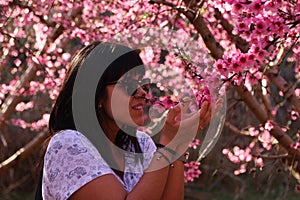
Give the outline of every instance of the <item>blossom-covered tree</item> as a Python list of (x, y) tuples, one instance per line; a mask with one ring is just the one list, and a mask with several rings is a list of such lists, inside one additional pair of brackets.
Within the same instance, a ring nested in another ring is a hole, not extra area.
[[(21, 148), (17, 152), (9, 151), (0, 157), (3, 161), (0, 165), (0, 175), (28, 156), (47, 138), (47, 123), (52, 102), (57, 95), (72, 54), (84, 44), (97, 40), (106, 41), (122, 39), (133, 45), (149, 44), (141, 51), (141, 57), (153, 72), (149, 74), (161, 91), (173, 88), (173, 97), (180, 94), (182, 83), (191, 83), (172, 78), (175, 71), (193, 83), (193, 93), (200, 102), (204, 99), (214, 101), (213, 95), (222, 86), (233, 89), (238, 96), (237, 102), (242, 101), (248, 108), (250, 112), (241, 114), (255, 116), (244, 128), (227, 119), (225, 125), (227, 129), (249, 139), (249, 143), (242, 147), (237, 144), (227, 146), (222, 152), (230, 161), (239, 166), (232, 172), (236, 175), (242, 174), (254, 167), (264, 167), (264, 159), (272, 158), (283, 160), (295, 178), (300, 182), (300, 131), (299, 127), (300, 99), (300, 42), (300, 2), (293, 0), (282, 1), (278, 0), (167, 0), (102, 1), (98, 0), (0, 0), (0, 67), (1, 71), (0, 84), (0, 103), (1, 107), (0, 120), (2, 149), (8, 149), (12, 143), (7, 144), (5, 138), (12, 134), (9, 130), (17, 130), (32, 133), (26, 144), (15, 146), (11, 149)], [(199, 163), (193, 161), (187, 164), (186, 181), (192, 181), (200, 175)], [(164, 99), (160, 103), (167, 108), (174, 100), (168, 101)], [(199, 145), (198, 140), (193, 142), (190, 147)]]

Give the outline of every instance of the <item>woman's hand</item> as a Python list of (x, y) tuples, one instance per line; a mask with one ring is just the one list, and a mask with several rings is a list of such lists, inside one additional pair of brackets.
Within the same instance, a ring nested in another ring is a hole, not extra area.
[(218, 112), (221, 107), (223, 103), (223, 99), (218, 99), (214, 105), (214, 109), (212, 109), (212, 105), (209, 101), (204, 101), (201, 106), (201, 109), (193, 112), (187, 112), (191, 105), (191, 103), (186, 103), (178, 104), (170, 110), (167, 116), (162, 132), (160, 142), (165, 145), (169, 144), (171, 141), (173, 148), (177, 148), (178, 144), (182, 146), (184, 144), (188, 145), (188, 143), (194, 139), (197, 134), (205, 127), (208, 125), (214, 112), (214, 113)]
[[(184, 137), (188, 140), (192, 140), (200, 129), (206, 125), (211, 120), (206, 118), (210, 118), (211, 113), (210, 112), (210, 105), (207, 101), (203, 103), (203, 105), (201, 109), (195, 112), (188, 113), (187, 111), (191, 103), (180, 103), (171, 109), (170, 109), (168, 114), (164, 125), (162, 129), (161, 138), (161, 142), (165, 145), (169, 143), (175, 139), (175, 136), (177, 136), (177, 140), (179, 139), (178, 136), (181, 135), (180, 139), (185, 141)], [(183, 135), (183, 131), (187, 133)]]

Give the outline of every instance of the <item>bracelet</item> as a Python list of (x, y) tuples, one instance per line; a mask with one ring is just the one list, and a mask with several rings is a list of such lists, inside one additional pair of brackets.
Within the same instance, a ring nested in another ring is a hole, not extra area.
[(170, 166), (171, 164), (170, 159), (159, 150), (157, 150), (156, 149), (155, 154), (156, 152), (160, 154), (160, 156), (155, 160), (159, 160), (163, 157), (169, 164)]
[[(172, 154), (173, 158), (177, 158), (177, 154), (176, 151), (173, 150), (167, 147), (166, 146), (159, 143), (157, 143), (156, 146), (167, 151)], [(176, 160), (182, 161), (184, 164), (187, 163), (187, 162), (189, 158), (189, 152), (186, 152)], [(174, 167), (173, 163), (169, 165), (172, 167)], [(162, 151), (161, 153), (158, 149), (157, 151), (162, 154)], [(168, 159), (168, 162), (171, 163), (172, 162), (169, 162), (170, 160)]]
[(189, 152), (185, 152), (183, 155), (178, 158), (178, 160), (182, 161), (184, 164), (187, 163), (187, 162), (189, 158)]
[(156, 146), (167, 151), (172, 154), (173, 157), (176, 157), (177, 155), (176, 151), (172, 150), (172, 149), (167, 147), (164, 145), (158, 143), (157, 145), (156, 143)]

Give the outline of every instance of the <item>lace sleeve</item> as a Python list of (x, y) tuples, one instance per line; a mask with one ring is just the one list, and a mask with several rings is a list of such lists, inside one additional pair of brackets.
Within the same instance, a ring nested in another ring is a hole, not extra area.
[(64, 200), (68, 198), (77, 190), (90, 181), (100, 176), (107, 174), (114, 174), (114, 173), (101, 156), (93, 145), (79, 132), (72, 130), (65, 130), (55, 135), (51, 140), (48, 146), (44, 159), (42, 190), (43, 199), (55, 199)]
[(157, 150), (156, 146), (154, 142), (150, 136), (143, 132), (138, 131), (137, 134), (138, 140), (139, 138), (139, 143), (141, 147), (143, 154), (144, 158), (143, 165), (143, 169), (146, 170), (149, 166), (152, 160), (154, 152)]

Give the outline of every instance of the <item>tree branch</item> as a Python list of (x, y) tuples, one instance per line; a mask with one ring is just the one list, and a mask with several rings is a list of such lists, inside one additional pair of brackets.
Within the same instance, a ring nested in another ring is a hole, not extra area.
[(296, 96), (294, 88), (289, 84), (286, 81), (283, 77), (279, 75), (278, 65), (276, 65), (267, 70), (266, 74), (269, 79), (279, 90), (283, 92), (285, 99), (292, 104), (295, 110), (299, 113), (300, 113), (300, 98), (299, 98)]
[[(1, 127), (4, 121), (9, 119), (15, 110), (16, 105), (22, 100), (22, 94), (19, 93), (20, 89), (25, 87), (26, 84), (33, 79), (38, 69), (37, 64), (33, 63), (34, 64), (30, 65), (17, 83), (14, 89), (14, 90), (11, 91), (9, 95), (5, 100), (1, 107), (0, 120), (0, 127)], [(34, 55), (36, 58), (40, 56), (44, 50), (45, 47), (47, 43), (51, 41), (52, 42), (56, 40), (63, 32), (65, 28), (61, 25), (54, 29), (53, 31), (48, 38), (44, 45), (40, 47), (40, 48), (36, 55)], [(71, 15), (71, 19), (75, 18), (76, 17), (81, 14), (83, 8), (79, 8), (75, 10), (74, 10)]]
[(258, 97), (262, 100), (264, 107), (265, 108), (267, 113), (270, 118), (272, 117), (272, 107), (270, 99), (270, 95), (267, 93), (268, 94), (263, 94), (262, 92), (261, 85), (260, 85), (256, 87), (255, 86), (255, 91), (258, 95)]
[[(216, 42), (213, 36), (209, 30), (203, 19), (203, 17), (199, 14), (196, 20), (194, 14), (190, 12), (186, 12), (187, 17), (202, 37), (207, 47), (212, 53), (212, 55), (216, 60), (222, 57), (224, 52), (223, 48)], [(266, 111), (262, 109), (259, 103), (255, 97), (249, 92), (243, 83), (240, 85), (233, 85), (235, 89), (246, 104), (255, 115), (260, 122), (260, 123), (265, 124), (269, 118)], [(294, 142), (289, 135), (282, 131), (280, 127), (274, 122), (274, 127), (270, 132), (288, 152), (289, 154), (289, 161), (291, 165), (295, 160), (300, 161), (300, 150), (296, 150), (290, 147)], [(188, 0), (183, 0), (187, 6), (189, 2)], [(300, 166), (298, 166), (296, 171), (300, 172)]]
[[(287, 50), (280, 55), (277, 61), (275, 61), (276, 64), (268, 69), (267, 68), (266, 74), (272, 84), (276, 86), (279, 90), (283, 92), (286, 99), (294, 106), (296, 110), (300, 113), (300, 99), (296, 96), (294, 91), (292, 87), (289, 86), (289, 85), (283, 77), (278, 74), (278, 67), (282, 62), (283, 58), (287, 55)], [(244, 53), (248, 52), (249, 46), (249, 44), (244, 40), (237, 35), (232, 35), (233, 26), (226, 21), (218, 9), (215, 9), (215, 16), (220, 22), (220, 23), (227, 32), (232, 40), (233, 44), (234, 42), (237, 48), (238, 48)]]
[(1, 175), (7, 171), (7, 170), (21, 162), (21, 161), (25, 159), (33, 152), (38, 148), (41, 146), (41, 145), (49, 135), (47, 134), (49, 134), (47, 129), (46, 129), (38, 135), (31, 141), (25, 146), (21, 148), (17, 151), (11, 156), (7, 159), (0, 163), (0, 175)]
[(161, 0), (152, 0), (149, 2), (154, 3), (156, 3), (168, 6), (174, 9), (183, 14), (188, 18), (190, 22), (192, 22), (197, 32), (201, 34), (202, 38), (208, 49), (209, 51), (210, 49), (210, 54), (216, 59), (222, 58), (223, 52), (224, 50), (221, 45), (217, 42), (207, 26), (202, 15), (197, 12), (191, 7), (189, 7), (191, 1), (185, 0), (184, 3), (189, 6), (183, 7), (178, 7), (171, 3)]
[(251, 136), (248, 134), (247, 134), (243, 131), (242, 131), (228, 121), (226, 121), (225, 124), (226, 128), (228, 128), (232, 133), (243, 136), (248, 137), (253, 137)]
[[(267, 113), (264, 109), (262, 109), (256, 98), (252, 95), (244, 85), (234, 85), (235, 88), (238, 93), (247, 105), (263, 125), (264, 124), (269, 120)], [(280, 127), (274, 122), (271, 123), (275, 126), (270, 131), (271, 135), (275, 137), (280, 144), (282, 146), (288, 151), (290, 156), (297, 158), (297, 160), (300, 160), (300, 151), (298, 150), (293, 149), (291, 146), (294, 142), (289, 135), (282, 131)]]
[(224, 29), (225, 29), (231, 40), (235, 45), (238, 48), (244, 53), (248, 52), (249, 48), (249, 46), (248, 42), (243, 39), (238, 35), (232, 35), (233, 27), (228, 21), (224, 19), (222, 13), (216, 8), (214, 9), (215, 13), (214, 15), (217, 20), (219, 20), (220, 23)]
[(51, 23), (47, 21), (42, 17), (44, 16), (38, 15), (37, 15), (31, 7), (27, 5), (25, 5), (21, 2), (19, 0), (15, 0), (13, 1), (8, 5), (12, 6), (15, 5), (19, 6), (19, 7), (24, 9), (25, 8), (29, 10), (31, 12), (37, 17), (38, 17), (41, 22), (42, 23), (48, 26), (49, 27), (55, 27), (56, 23), (53, 22)]

